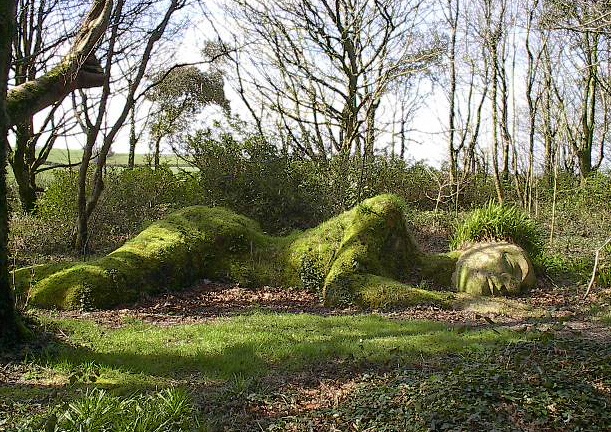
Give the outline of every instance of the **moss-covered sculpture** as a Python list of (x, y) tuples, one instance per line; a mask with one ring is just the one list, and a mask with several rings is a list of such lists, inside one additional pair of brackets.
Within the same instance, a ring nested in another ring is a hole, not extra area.
[(365, 201), (351, 210), (342, 214), (299, 236), (289, 246), (289, 266), (299, 275), (298, 284), (306, 288), (319, 289), (325, 303), (329, 305), (356, 304), (366, 307), (393, 307), (424, 303), (442, 304), (447, 296), (440, 293), (420, 289), (398, 282), (408, 280), (422, 268), (423, 257), (408, 229), (404, 216), (404, 202), (394, 195), (382, 195)]
[(17, 292), (29, 290), (29, 304), (45, 308), (75, 309), (82, 308), (107, 308), (137, 300), (141, 295), (184, 288), (202, 279), (235, 281), (245, 286), (298, 286), (318, 292), (327, 305), (356, 304), (366, 307), (393, 307), (423, 303), (444, 304), (450, 294), (419, 289), (402, 282), (418, 274), (447, 286), (456, 259), (450, 256), (425, 257), (419, 252), (404, 219), (404, 204), (397, 196), (382, 195), (365, 201), (356, 207), (304, 233), (286, 237), (274, 237), (264, 234), (255, 222), (226, 209), (197, 206), (183, 209), (152, 225), (117, 250), (102, 258), (62, 268), (42, 266), (20, 269), (15, 274)]
[(453, 284), (457, 291), (479, 296), (483, 295), (504, 296), (517, 295), (528, 289), (533, 288), (536, 283), (534, 268), (526, 252), (520, 246), (506, 242), (486, 242), (472, 244), (461, 251), (461, 255), (456, 264), (456, 268), (453, 277)]

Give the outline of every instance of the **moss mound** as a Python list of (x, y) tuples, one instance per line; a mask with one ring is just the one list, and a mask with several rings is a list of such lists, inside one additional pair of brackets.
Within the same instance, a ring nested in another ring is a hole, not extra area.
[[(371, 285), (377, 281), (384, 285), (387, 280), (395, 280), (393, 287), (398, 284), (397, 280), (405, 280), (411, 275), (419, 264), (420, 254), (413, 238), (409, 232), (404, 217), (405, 205), (401, 199), (392, 195), (381, 195), (365, 201), (352, 209), (299, 236), (289, 247), (289, 263), (299, 277), (299, 285), (320, 292), (326, 305), (358, 304), (365, 307), (377, 307), (378, 301), (373, 299)], [(378, 280), (372, 276), (384, 278)]]
[[(267, 283), (275, 268), (267, 263), (264, 269), (259, 270), (263, 261), (257, 252), (264, 250), (271, 255), (282, 241), (264, 235), (254, 221), (225, 209), (196, 206), (183, 209), (151, 225), (132, 240), (105, 257), (85, 263), (79, 263), (37, 280), (36, 274), (45, 273), (47, 268), (35, 269), (34, 277), (31, 281), (30, 304), (40, 307), (55, 307), (64, 309), (87, 308), (107, 308), (137, 300), (143, 294), (151, 294), (162, 291), (175, 290), (189, 285), (204, 277), (217, 280), (235, 280), (245, 285)], [(28, 277), (27, 271), (19, 276)]]
[(65, 267), (42, 266), (20, 270), (15, 273), (16, 284), (22, 292), (29, 288), (29, 304), (45, 308), (78, 309), (103, 309), (135, 301), (142, 295), (181, 289), (203, 279), (237, 282), (244, 286), (298, 286), (317, 292), (327, 305), (355, 304), (373, 308), (402, 306), (421, 303), (443, 304), (444, 295), (416, 288), (399, 282), (407, 280), (425, 267), (433, 280), (441, 275), (444, 284), (455, 262), (454, 258), (440, 257), (428, 259), (420, 253), (404, 219), (405, 205), (401, 199), (392, 195), (381, 195), (365, 201), (354, 208), (304, 233), (286, 237), (272, 237), (263, 233), (256, 222), (226, 209), (198, 206), (185, 208), (150, 226), (120, 248), (102, 258)]

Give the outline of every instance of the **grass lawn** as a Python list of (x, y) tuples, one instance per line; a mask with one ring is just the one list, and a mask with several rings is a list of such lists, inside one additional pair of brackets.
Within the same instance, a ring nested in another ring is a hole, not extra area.
[[(455, 296), (449, 310), (424, 305), (381, 313), (323, 307), (313, 293), (276, 288), (253, 291), (229, 286), (204, 286), (151, 298), (127, 309), (87, 312), (53, 312), (32, 310), (27, 313), (38, 329), (34, 338), (16, 352), (0, 353), (0, 431), (353, 431), (611, 431), (611, 289), (595, 287), (587, 299), (582, 298), (591, 269), (591, 249), (609, 234), (607, 221), (594, 212), (589, 216), (558, 219), (560, 234), (549, 246), (548, 275), (540, 277), (538, 288), (524, 297), (506, 298)], [(453, 218), (430, 212), (418, 215), (416, 234), (428, 249), (445, 249)]]
[[(244, 297), (233, 298), (219, 290), (214, 304), (209, 304), (210, 293), (186, 293), (175, 300), (171, 294), (154, 300), (148, 306), (104, 312), (78, 313), (32, 312), (45, 336), (26, 346), (18, 356), (6, 356), (0, 365), (0, 430), (80, 430), (73, 426), (86, 419), (97, 426), (84, 430), (269, 430), (415, 431), (436, 430), (544, 430), (549, 431), (608, 430), (611, 425), (611, 351), (607, 326), (598, 322), (596, 334), (576, 334), (562, 318), (534, 319), (536, 308), (519, 327), (506, 309), (508, 302), (501, 302), (497, 318), (489, 301), (486, 312), (502, 325), (464, 321), (473, 311), (416, 310), (383, 314), (323, 309), (310, 311), (300, 302), (299, 308), (284, 312), (277, 300), (266, 301), (273, 293), (244, 291), (243, 296), (256, 296), (245, 308)], [(138, 420), (144, 429), (120, 423), (126, 416)], [(160, 414), (149, 418), (144, 413), (152, 410)], [(193, 310), (176, 310), (187, 303)]]
[[(74, 163), (80, 161), (82, 158), (83, 151), (79, 149), (65, 149), (55, 148), (51, 150), (48, 158), (48, 162), (61, 164)], [(108, 166), (117, 165), (127, 165), (128, 161), (128, 154), (122, 153), (116, 153), (108, 157)], [(171, 166), (181, 166), (185, 164), (176, 156), (172, 154), (162, 154), (160, 157), (161, 163), (166, 163)], [(135, 165), (147, 165), (151, 156), (146, 154), (135, 154)]]
[[(82, 158), (83, 151), (79, 149), (67, 149), (53, 148), (50, 153), (47, 162), (53, 164), (74, 164), (80, 162)], [(168, 165), (171, 169), (176, 170), (182, 169), (188, 171), (194, 170), (183, 161), (175, 155), (171, 154), (161, 154), (159, 163)], [(110, 156), (107, 161), (107, 167), (117, 166), (122, 167), (127, 165), (129, 155), (125, 153), (118, 153)], [(151, 156), (147, 154), (135, 154), (135, 165), (142, 166), (152, 164)], [(43, 185), (52, 179), (52, 174), (56, 169), (44, 171), (37, 176), (38, 184)], [(14, 176), (10, 167), (7, 171), (9, 181), (13, 181)]]

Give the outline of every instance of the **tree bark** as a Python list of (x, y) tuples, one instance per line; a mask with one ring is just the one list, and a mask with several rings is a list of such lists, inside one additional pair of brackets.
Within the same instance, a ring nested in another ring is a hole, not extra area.
[(9, 276), (8, 247), (9, 215), (8, 209), (6, 175), (8, 140), (8, 132), (10, 124), (6, 108), (7, 85), (11, 59), (11, 48), (16, 4), (14, 0), (0, 1), (0, 347), (10, 341), (16, 340), (19, 336), (17, 319)]
[(92, 7), (84, 21), (77, 35), (76, 40), (69, 53), (57, 66), (43, 76), (20, 85), (8, 92), (6, 99), (6, 105), (9, 118), (8, 123), (9, 127), (24, 121), (36, 113), (53, 104), (64, 99), (69, 93), (77, 89), (98, 87), (103, 84), (105, 74), (93, 53), (99, 41), (107, 28), (113, 4), (112, 0), (94, 0)]
[(580, 139), (579, 147), (574, 150), (577, 157), (582, 181), (584, 181), (593, 172), (592, 157), (592, 152), (594, 140), (594, 134), (596, 126), (597, 83), (599, 79), (598, 74), (598, 51), (599, 35), (593, 35), (590, 38), (590, 32), (585, 32), (583, 36), (584, 53), (586, 58), (587, 66), (585, 73), (584, 91), (581, 116), (582, 132)]
[(159, 135), (155, 136), (154, 147), (154, 168), (155, 170), (159, 169), (160, 165), (160, 151), (161, 137), (162, 136)]
[(130, 129), (129, 142), (128, 165), (128, 169), (135, 169), (135, 151), (137, 143), (136, 128), (135, 109), (135, 105), (130, 108)]
[(27, 213), (33, 213), (36, 204), (37, 194), (36, 196), (37, 188), (35, 182), (35, 174), (33, 170), (34, 159), (35, 159), (33, 152), (35, 150), (29, 143), (33, 136), (33, 119), (31, 118), (16, 126), (16, 141), (15, 148), (10, 160), (16, 182), (18, 187), (19, 197), (23, 211)]
[(4, 341), (17, 339), (19, 335), (17, 317), (9, 279), (8, 250), (8, 232), (9, 228), (6, 177), (7, 152), (9, 147), (8, 138), (8, 131), (10, 127), (26, 120), (39, 111), (62, 99), (74, 89), (97, 86), (104, 74), (92, 61), (94, 50), (106, 29), (112, 5), (112, 0), (94, 0), (93, 5), (83, 24), (69, 53), (60, 64), (42, 77), (25, 83), (7, 93), (7, 85), (12, 53), (11, 45), (13, 40), (15, 11), (16, 4), (14, 0), (0, 1), (0, 338)]
[(458, 173), (458, 155), (455, 146), (455, 132), (456, 102), (457, 83), (456, 60), (456, 51), (458, 24), (460, 9), (460, 2), (457, 0), (455, 2), (455, 10), (452, 9), (452, 0), (448, 0), (447, 4), (448, 10), (448, 14), (447, 18), (450, 25), (451, 38), (450, 36), (449, 54), (450, 82), (449, 97), (450, 104), (448, 114), (449, 115), (448, 122), (449, 133), (448, 148), (448, 154), (450, 161), (450, 183), (455, 184)]

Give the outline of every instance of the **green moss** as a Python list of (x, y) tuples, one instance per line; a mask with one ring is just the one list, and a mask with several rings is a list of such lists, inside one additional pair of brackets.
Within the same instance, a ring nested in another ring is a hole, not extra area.
[(420, 268), (420, 274), (423, 279), (431, 282), (438, 287), (448, 289), (452, 286), (452, 275), (455, 269), (457, 261), (461, 254), (458, 250), (443, 254), (421, 255), (419, 264)]
[(54, 263), (50, 264), (42, 264), (25, 267), (16, 270), (11, 273), (11, 280), (16, 298), (26, 297), (31, 287), (35, 285), (39, 281), (45, 279), (51, 275), (74, 265), (73, 263)]
[[(254, 250), (273, 250), (274, 239), (264, 235), (254, 221), (222, 208), (210, 208), (195, 206), (174, 213), (164, 220), (154, 223), (125, 245), (105, 257), (86, 263), (77, 264), (49, 276), (34, 285), (31, 294), (31, 303), (39, 307), (80, 308), (107, 308), (136, 300), (140, 295), (183, 288), (204, 277), (217, 280), (234, 280), (241, 283), (241, 278), (234, 268), (247, 267), (252, 269), (249, 275), (265, 266), (262, 260), (258, 266), (254, 261)], [(271, 279), (276, 276), (272, 270), (257, 272)], [(255, 283), (270, 283), (261, 277)]]
[[(23, 120), (28, 116), (32, 114), (32, 107), (38, 105), (40, 101), (48, 96), (49, 92), (57, 92), (56, 88), (61, 89), (67, 88), (64, 83), (67, 74), (71, 73), (73, 68), (69, 61), (63, 61), (46, 74), (34, 81), (30, 81), (25, 83), (21, 86), (8, 92), (6, 101), (7, 111), (13, 125)], [(61, 90), (66, 94), (69, 92)]]
[(292, 267), (296, 269), (302, 286), (313, 287), (319, 291), (328, 306), (353, 303), (361, 281), (353, 276), (371, 274), (393, 279), (402, 280), (412, 273), (419, 256), (418, 249), (408, 229), (404, 219), (405, 206), (402, 200), (392, 195), (381, 195), (365, 201), (350, 211), (346, 212), (307, 232), (292, 244), (290, 254)]
[[(135, 301), (140, 295), (181, 289), (203, 278), (236, 282), (248, 287), (268, 285), (304, 287), (318, 293), (327, 305), (358, 304), (368, 307), (385, 307), (389, 305), (411, 304), (418, 301), (437, 302), (439, 298), (394, 281), (408, 280), (417, 270), (423, 259), (407, 227), (404, 203), (394, 195), (382, 195), (365, 201), (358, 206), (306, 232), (285, 237), (273, 237), (263, 234), (256, 222), (225, 209), (198, 206), (185, 208), (151, 225), (132, 240), (105, 257), (59, 270), (32, 284), (30, 304), (47, 308), (106, 308)], [(433, 257), (430, 261), (439, 269), (451, 261)], [(380, 293), (377, 297), (373, 294), (377, 285)], [(432, 269), (431, 274), (440, 272)]]
[(447, 308), (452, 305), (453, 293), (448, 292), (432, 291), (416, 287), (383, 277), (372, 275), (356, 275), (355, 286), (358, 286), (357, 297), (359, 305), (365, 308), (385, 310), (418, 305), (432, 305)]
[[(31, 303), (36, 306), (49, 308), (56, 307), (63, 309), (87, 308), (93, 307), (94, 298), (111, 294), (112, 285), (104, 269), (96, 265), (84, 264), (78, 264), (53, 274), (36, 284), (31, 292)], [(120, 303), (125, 297), (124, 293), (116, 293)], [(100, 307), (105, 306), (101, 303)]]

